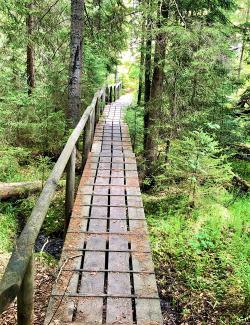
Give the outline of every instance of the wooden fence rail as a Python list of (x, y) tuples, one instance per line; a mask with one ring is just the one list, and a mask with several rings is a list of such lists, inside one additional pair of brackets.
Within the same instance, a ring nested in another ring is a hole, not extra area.
[(33, 321), (33, 249), (38, 235), (40, 231), (59, 182), (66, 168), (66, 186), (65, 209), (65, 229), (67, 229), (75, 197), (75, 174), (76, 152), (76, 145), (81, 135), (83, 134), (82, 164), (84, 166), (92, 144), (95, 126), (98, 121), (106, 103), (112, 102), (119, 98), (121, 90), (121, 83), (118, 83), (113, 86), (106, 86), (96, 92), (91, 104), (87, 108), (83, 114), (78, 124), (69, 138), (48, 179), (24, 228), (16, 242), (15, 248), (10, 259), (0, 283), (0, 314), (4, 311), (13, 300), (17, 297), (17, 325), (31, 325)]

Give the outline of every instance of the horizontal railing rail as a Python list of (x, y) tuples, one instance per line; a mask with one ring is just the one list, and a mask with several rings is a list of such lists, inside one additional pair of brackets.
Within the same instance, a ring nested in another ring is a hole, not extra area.
[(82, 133), (83, 135), (82, 164), (84, 168), (93, 140), (95, 127), (103, 111), (105, 104), (112, 102), (120, 97), (121, 89), (121, 82), (111, 86), (106, 86), (96, 92), (91, 103), (84, 112), (79, 122), (73, 131), (68, 140), (49, 177), (25, 226), (16, 242), (15, 247), (0, 283), (0, 314), (5, 310), (13, 300), (17, 297), (17, 321), (18, 325), (31, 325), (33, 321), (33, 292), (34, 288), (33, 279), (33, 248), (46, 216), (60, 179), (66, 169), (65, 219), (65, 230), (66, 232), (73, 206), (75, 197), (75, 175), (76, 153), (76, 145)]

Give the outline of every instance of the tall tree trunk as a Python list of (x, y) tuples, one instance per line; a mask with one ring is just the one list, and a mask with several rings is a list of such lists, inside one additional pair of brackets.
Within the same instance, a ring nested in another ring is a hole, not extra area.
[[(155, 44), (154, 65), (152, 81), (150, 95), (150, 100), (147, 106), (148, 121), (147, 122), (147, 131), (145, 134), (145, 145), (144, 154), (146, 165), (146, 176), (150, 178), (152, 177), (155, 162), (158, 158), (158, 145), (159, 131), (158, 133), (161, 112), (162, 100), (163, 93), (164, 71), (165, 62), (166, 42), (166, 36), (165, 32), (159, 32), (156, 37)], [(162, 18), (167, 18), (168, 10), (167, 12), (166, 7), (159, 3), (159, 13), (158, 28), (162, 27)]]
[(70, 51), (71, 49), (70, 58), (69, 80), (68, 95), (68, 108), (67, 115), (68, 123), (69, 127), (75, 127), (79, 121), (80, 113), (80, 103), (81, 87), (82, 65), (83, 24), (83, 0), (71, 0), (71, 38)]
[[(242, 66), (243, 62), (245, 48), (246, 44), (247, 36), (247, 27), (244, 27), (242, 43), (242, 45), (240, 59), (238, 71), (238, 79), (240, 79), (241, 75)], [(247, 24), (249, 20), (250, 8), (249, 4), (248, 4), (246, 16), (246, 24)]]
[(30, 2), (27, 6), (28, 12), (26, 20), (27, 32), (27, 36), (28, 40), (27, 45), (27, 76), (28, 94), (31, 95), (33, 90), (35, 86), (35, 55), (34, 48), (32, 40), (32, 36), (34, 27), (34, 18), (32, 12), (33, 6), (33, 2)]
[(94, 24), (98, 31), (101, 29), (101, 0), (94, 0), (93, 3), (94, 7), (98, 7), (98, 11), (95, 13), (94, 20)]
[[(151, 59), (152, 53), (152, 20), (149, 13), (148, 13), (145, 30), (146, 28), (146, 38), (145, 51), (144, 72), (145, 76), (144, 93), (144, 150), (146, 147), (146, 143), (148, 128), (149, 115), (148, 106), (150, 98), (151, 80), (151, 73), (152, 57)], [(151, 2), (152, 1), (148, 0), (148, 6), (151, 7)]]
[(140, 52), (140, 67), (139, 78), (138, 93), (137, 104), (139, 105), (141, 104), (141, 100), (143, 88), (143, 74), (144, 70), (145, 52), (145, 21), (143, 18), (142, 27), (141, 45)]

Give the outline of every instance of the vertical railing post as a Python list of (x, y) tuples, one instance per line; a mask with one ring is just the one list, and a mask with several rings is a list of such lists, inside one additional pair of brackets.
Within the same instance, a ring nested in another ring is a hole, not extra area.
[(76, 147), (74, 147), (66, 167), (66, 188), (65, 209), (65, 219), (64, 230), (65, 234), (66, 234), (70, 218), (73, 208), (75, 196), (75, 175), (76, 155)]
[(82, 169), (83, 169), (87, 160), (89, 151), (90, 151), (91, 145), (91, 116), (89, 116), (84, 129), (83, 136), (83, 144), (82, 161)]
[(100, 101), (98, 97), (96, 102), (95, 109), (95, 125), (97, 124), (99, 120), (100, 112), (99, 108), (100, 106)]
[(95, 126), (95, 117), (96, 113), (94, 108), (91, 114), (90, 113), (91, 123), (91, 146), (93, 141), (94, 136)]
[(105, 101), (107, 105), (109, 102), (110, 91), (108, 85), (105, 89)]
[(106, 102), (106, 100), (105, 96), (106, 98), (105, 91), (103, 91), (102, 100), (102, 108), (101, 115), (103, 113)]
[(110, 88), (109, 101), (111, 104), (112, 102), (112, 85)]
[(33, 325), (34, 305), (34, 277), (33, 258), (33, 254), (32, 254), (29, 261), (19, 292), (17, 298), (17, 324), (20, 325)]
[(117, 88), (118, 100), (120, 97), (120, 83)]

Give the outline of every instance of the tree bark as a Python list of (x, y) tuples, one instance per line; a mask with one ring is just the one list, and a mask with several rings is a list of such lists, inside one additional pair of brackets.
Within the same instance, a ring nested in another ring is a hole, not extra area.
[(232, 184), (236, 187), (240, 188), (242, 192), (246, 193), (250, 191), (250, 184), (248, 182), (237, 175), (234, 175), (232, 182)]
[(94, 17), (94, 24), (98, 32), (101, 28), (101, 0), (94, 0), (93, 3), (94, 7), (98, 7), (98, 10)]
[(70, 51), (71, 49), (70, 58), (69, 83), (68, 92), (68, 105), (67, 118), (69, 127), (75, 127), (79, 121), (80, 113), (80, 103), (81, 87), (82, 65), (83, 24), (83, 0), (71, 0), (71, 38)]
[(33, 90), (35, 87), (35, 53), (33, 44), (32, 40), (32, 36), (34, 27), (34, 18), (32, 14), (33, 5), (33, 1), (27, 5), (28, 12), (26, 20), (27, 34), (28, 41), (27, 44), (27, 76), (28, 94), (31, 95)]
[[(151, 65), (152, 61), (151, 57), (152, 53), (152, 20), (149, 13), (148, 13), (145, 30), (146, 28), (146, 34), (145, 55), (145, 60), (144, 64), (145, 64), (144, 72), (145, 76), (144, 93), (144, 151), (146, 148), (146, 142), (148, 129), (149, 117), (148, 106), (150, 98), (151, 80)], [(151, 4), (151, 1), (149, 0), (148, 1), (148, 5), (150, 8)]]
[[(242, 66), (243, 62), (245, 47), (246, 47), (247, 33), (247, 29), (248, 28), (244, 27), (242, 43), (242, 45), (240, 59), (238, 71), (238, 79), (240, 79), (241, 75)], [(250, 10), (250, 6), (248, 5), (247, 9), (246, 18), (246, 24), (248, 23), (249, 19)]]
[[(35, 193), (41, 191), (43, 187), (43, 183), (42, 179), (37, 181), (33, 181), (19, 182), (10, 183), (0, 182), (0, 200), (4, 200), (13, 199), (21, 197), (25, 197), (33, 193)], [(59, 188), (61, 188), (65, 186), (65, 181), (63, 180), (59, 182)]]
[(144, 70), (145, 52), (145, 47), (144, 49), (145, 43), (145, 21), (143, 18), (142, 27), (141, 45), (140, 52), (140, 66), (139, 79), (138, 92), (137, 105), (139, 105), (141, 104), (141, 100), (143, 87), (143, 74)]
[(0, 199), (2, 199), (7, 200), (5, 199), (20, 197), (28, 195), (28, 194), (37, 192), (41, 190), (42, 188), (42, 181), (35, 181), (31, 182), (26, 182), (8, 183), (4, 183), (0, 182)]
[[(146, 176), (150, 178), (152, 177), (154, 165), (158, 158), (158, 151), (159, 123), (161, 114), (162, 98), (163, 93), (164, 71), (165, 62), (166, 42), (166, 36), (165, 32), (159, 32), (156, 38), (155, 44), (154, 65), (152, 81), (150, 93), (150, 98), (149, 102), (147, 106), (147, 113), (148, 117), (147, 124), (147, 131), (145, 134), (145, 141), (144, 139), (145, 147), (144, 154), (146, 165)], [(159, 4), (159, 13), (158, 28), (162, 27), (162, 18), (167, 18), (167, 10), (163, 4)]]

